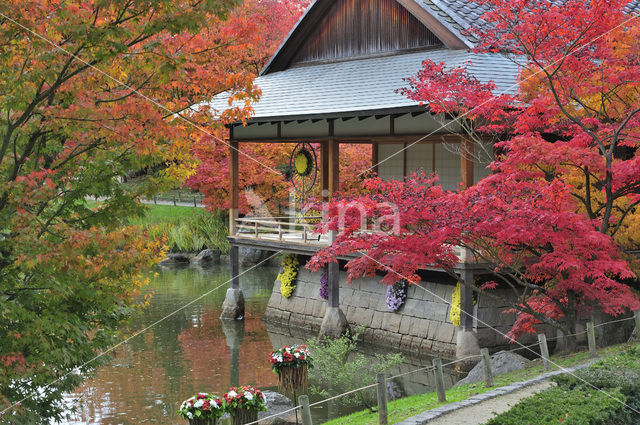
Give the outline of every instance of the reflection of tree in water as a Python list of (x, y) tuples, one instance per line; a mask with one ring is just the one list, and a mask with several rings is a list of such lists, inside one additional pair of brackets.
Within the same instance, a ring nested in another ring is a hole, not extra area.
[[(168, 318), (116, 350), (113, 362), (96, 370), (96, 375), (76, 392), (84, 398), (85, 403), (79, 423), (111, 424), (117, 416), (117, 423), (139, 423), (174, 424), (177, 419), (175, 412), (179, 403), (197, 391), (223, 392), (229, 385), (229, 349), (219, 318), (226, 287), (222, 288)], [(249, 287), (245, 293), (248, 298), (246, 328), (250, 338), (246, 338), (239, 352), (240, 359), (239, 370), (242, 383), (253, 383), (265, 386), (276, 385), (276, 378), (269, 368), (268, 357), (271, 346), (260, 318), (268, 301), (275, 275), (273, 270), (258, 270), (241, 278), (241, 285)], [(137, 314), (124, 334), (129, 335), (156, 322), (194, 299), (228, 280), (228, 271), (225, 266), (204, 272), (197, 269), (161, 270), (151, 284), (154, 294), (149, 307)], [(255, 299), (256, 294), (267, 299)]]

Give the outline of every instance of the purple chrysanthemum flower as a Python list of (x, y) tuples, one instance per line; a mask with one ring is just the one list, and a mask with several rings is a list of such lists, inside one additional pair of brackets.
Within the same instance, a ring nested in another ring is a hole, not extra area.
[(404, 303), (406, 299), (407, 293), (407, 283), (404, 281), (399, 281), (392, 285), (388, 285), (386, 293), (386, 301), (388, 309), (393, 312), (397, 311)]
[(328, 269), (329, 268), (325, 267), (321, 276), (320, 282), (321, 284), (319, 293), (320, 297), (324, 299), (328, 299)]

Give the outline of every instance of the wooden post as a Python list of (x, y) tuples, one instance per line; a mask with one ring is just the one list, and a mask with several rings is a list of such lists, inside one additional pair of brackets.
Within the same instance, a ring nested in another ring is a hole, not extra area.
[(313, 425), (312, 423), (312, 419), (310, 409), (309, 399), (307, 395), (301, 395), (299, 398), (300, 403), (302, 412), (302, 424), (305, 425)]
[(636, 338), (640, 339), (640, 310), (638, 311), (634, 311), (635, 322), (635, 326)]
[(230, 285), (231, 289), (239, 289), (239, 247), (235, 245), (231, 245), (230, 250)]
[(327, 201), (329, 192), (329, 140), (321, 143), (321, 186), (323, 201)]
[(238, 218), (239, 198), (239, 142), (231, 140), (229, 144), (229, 161), (230, 183), (229, 193), (230, 197), (230, 202), (229, 217), (230, 223), (229, 232), (230, 236), (236, 236), (237, 226), (236, 219)]
[(465, 268), (463, 274), (463, 279), (466, 284), (461, 284), (461, 326), (464, 331), (473, 331), (473, 312), (474, 308), (473, 303), (473, 290), (468, 285), (474, 285), (475, 272), (469, 268)]
[(441, 403), (446, 401), (446, 393), (444, 387), (442, 360), (439, 358), (434, 358), (432, 362), (435, 369), (434, 372), (435, 373), (436, 389), (438, 397), (438, 401)]
[(587, 329), (588, 343), (589, 347), (590, 357), (594, 358), (597, 356), (596, 345), (595, 332), (594, 323), (590, 321), (586, 323)]
[(175, 206), (177, 205), (176, 201), (176, 197), (174, 193), (173, 198), (173, 205)]
[(197, 207), (197, 202), (196, 197), (194, 194), (193, 199), (194, 207)]
[(153, 198), (154, 204), (158, 205), (157, 204), (157, 196), (154, 195)]
[[(371, 171), (377, 174), (378, 173), (379, 153), (378, 144), (376, 143), (372, 143), (372, 169)], [(391, 117), (391, 122), (393, 122), (393, 117)]]
[(387, 396), (386, 381), (384, 373), (377, 373), (377, 391), (378, 411), (379, 425), (388, 425), (387, 402)]
[(549, 353), (546, 336), (545, 334), (541, 333), (542, 334), (538, 334), (538, 337), (541, 355), (543, 362), (545, 371), (550, 369)]
[(489, 352), (487, 348), (482, 348), (481, 353), (483, 361), (484, 373), (486, 387), (493, 387), (493, 379), (491, 367), (491, 362)]
[(331, 139), (328, 143), (328, 186), (329, 194), (332, 195), (339, 191), (339, 141), (335, 139)]
[(461, 140), (460, 147), (461, 175), (461, 179), (463, 187), (467, 188), (473, 185), (474, 181), (474, 146), (473, 142), (465, 137)]

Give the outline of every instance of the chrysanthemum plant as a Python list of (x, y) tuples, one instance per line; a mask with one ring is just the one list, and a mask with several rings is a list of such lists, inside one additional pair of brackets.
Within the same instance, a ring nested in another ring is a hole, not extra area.
[(196, 420), (212, 420), (214, 421), (226, 413), (226, 406), (223, 399), (215, 395), (211, 395), (207, 393), (199, 393), (183, 402), (178, 411), (178, 415), (191, 421)]

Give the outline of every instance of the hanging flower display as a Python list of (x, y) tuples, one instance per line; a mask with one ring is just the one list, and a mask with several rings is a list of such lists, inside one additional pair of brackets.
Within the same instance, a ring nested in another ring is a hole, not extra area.
[(281, 293), (284, 298), (290, 298), (292, 295), (296, 287), (295, 283), (297, 278), (299, 266), (299, 261), (297, 255), (293, 254), (289, 254), (283, 259), (282, 266), (282, 272), (276, 277), (281, 283), (280, 289)]
[(386, 303), (389, 310), (393, 312), (397, 311), (406, 301), (408, 285), (406, 281), (402, 280), (392, 285), (387, 285), (386, 296)]
[(282, 347), (281, 349), (273, 351), (270, 356), (270, 361), (273, 371), (279, 376), (279, 386), (283, 391), (294, 392), (297, 389), (302, 387), (305, 391), (308, 386), (308, 369), (313, 368), (312, 360), (309, 351), (305, 345), (294, 345)]
[(461, 323), (461, 282), (458, 282), (452, 296), (449, 318), (454, 325), (458, 327)]
[(319, 293), (320, 297), (326, 300), (328, 299), (328, 268), (325, 266), (322, 273), (320, 280), (320, 288)]
[(226, 405), (223, 399), (217, 396), (204, 393), (199, 393), (183, 402), (176, 414), (188, 420), (191, 425), (215, 425), (219, 417), (223, 416), (226, 412)]
[(231, 425), (241, 425), (257, 421), (258, 411), (267, 411), (266, 399), (263, 393), (259, 390), (250, 386), (244, 386), (240, 387), (231, 387), (228, 392), (223, 395), (226, 405), (226, 410), (231, 416)]

